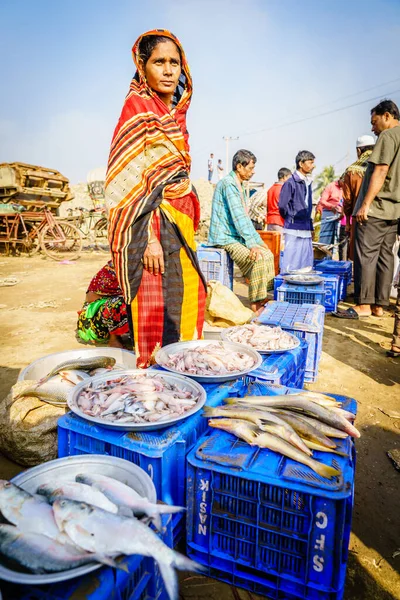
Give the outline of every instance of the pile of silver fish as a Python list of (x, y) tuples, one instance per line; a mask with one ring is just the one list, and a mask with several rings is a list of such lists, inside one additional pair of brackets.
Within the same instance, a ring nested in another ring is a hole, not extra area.
[(318, 275), (312, 274), (291, 274), (283, 277), (287, 279), (292, 282), (307, 283), (313, 284), (314, 283), (318, 283), (324, 280), (323, 279), (323, 278)]
[(83, 565), (96, 562), (119, 568), (126, 568), (114, 560), (119, 556), (135, 554), (152, 557), (158, 562), (170, 599), (175, 600), (179, 594), (175, 568), (185, 570), (203, 570), (199, 565), (168, 547), (148, 524), (152, 523), (161, 530), (161, 515), (186, 510), (180, 507), (152, 504), (130, 487), (119, 481), (103, 475), (81, 473), (75, 480), (67, 483), (50, 482), (39, 487), (35, 495), (10, 482), (0, 479), (0, 512), (10, 524), (0, 524), (0, 553), (4, 566), (17, 564), (21, 569), (34, 573), (48, 573), (68, 570)]
[(251, 323), (240, 326), (231, 329), (225, 333), (226, 338), (233, 342), (244, 344), (260, 351), (283, 350), (289, 350), (297, 346), (297, 338), (281, 329), (281, 327), (275, 327)]
[(111, 422), (121, 423), (153, 423), (160, 422), (181, 416), (195, 405), (199, 399), (200, 395), (182, 388), (175, 384), (168, 383), (162, 376), (151, 376), (141, 375), (126, 375), (116, 376), (106, 381), (95, 383), (91, 382), (87, 387), (82, 390), (77, 400), (77, 406), (84, 413), (93, 417), (99, 417)]
[(214, 408), (204, 407), (203, 416), (210, 417), (209, 426), (229, 432), (253, 446), (270, 449), (307, 466), (323, 477), (330, 478), (340, 475), (339, 471), (312, 458), (312, 450), (347, 456), (337, 449), (336, 439), (344, 439), (349, 436), (360, 437), (360, 433), (352, 424), (355, 418), (353, 413), (343, 410), (340, 403), (333, 398), (319, 393), (305, 391), (300, 393), (280, 396), (249, 396), (242, 398), (229, 398), (225, 400), (228, 405)]
[(169, 354), (168, 360), (163, 366), (174, 369), (180, 372), (193, 375), (206, 376), (216, 376), (251, 370), (255, 363), (254, 359), (246, 353), (231, 350), (222, 344), (218, 343), (186, 348), (182, 351)]
[(45, 402), (58, 406), (66, 406), (69, 392), (80, 382), (91, 377), (119, 367), (117, 367), (115, 358), (107, 356), (96, 356), (88, 358), (82, 358), (68, 360), (61, 363), (54, 368), (43, 378), (25, 389), (16, 398), (29, 396), (37, 398)]

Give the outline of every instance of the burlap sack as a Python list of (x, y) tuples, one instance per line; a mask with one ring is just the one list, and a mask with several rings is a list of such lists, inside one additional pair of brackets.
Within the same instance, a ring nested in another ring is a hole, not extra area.
[(242, 325), (248, 322), (255, 316), (251, 309), (245, 307), (236, 295), (230, 289), (219, 282), (211, 280), (207, 284), (207, 294), (205, 315), (205, 319), (208, 324), (219, 327), (226, 328), (238, 325)]
[(59, 417), (65, 414), (66, 410), (64, 407), (58, 407), (29, 396), (15, 399), (25, 388), (37, 382), (29, 381), (22, 381), (15, 384), (8, 395), (0, 404), (0, 452), (18, 464), (29, 467), (57, 458), (57, 422)]

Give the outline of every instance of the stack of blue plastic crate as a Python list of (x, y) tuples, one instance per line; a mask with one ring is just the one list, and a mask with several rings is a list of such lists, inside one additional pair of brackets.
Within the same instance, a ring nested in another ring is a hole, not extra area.
[(303, 388), (305, 375), (308, 347), (308, 342), (302, 339), (299, 346), (293, 350), (278, 354), (264, 355), (263, 362), (260, 367), (250, 372), (246, 377), (247, 380), (260, 380), (271, 383), (283, 385), (288, 387)]
[[(186, 476), (185, 457), (207, 427), (207, 421), (199, 412), (178, 424), (164, 429), (148, 432), (121, 432), (95, 425), (69, 412), (58, 420), (58, 457), (62, 457), (84, 454), (101, 454), (125, 459), (141, 467), (152, 479), (156, 489), (158, 500), (170, 504), (184, 506), (186, 485)], [(206, 406), (217, 406), (228, 396), (234, 382), (221, 385), (204, 385), (207, 395)], [(173, 521), (173, 545), (179, 542), (184, 532), (184, 513), (179, 513)]]
[(306, 304), (301, 305), (297, 305), (286, 302), (269, 302), (257, 319), (258, 323), (275, 326), (279, 325), (284, 330), (295, 335), (301, 339), (305, 339), (308, 343), (305, 374), (305, 382), (314, 382), (317, 378), (319, 362), (321, 356), (325, 310), (323, 306)]
[(233, 289), (233, 281), (234, 265), (233, 261), (229, 255), (224, 249), (211, 247), (204, 244), (199, 244), (197, 248), (197, 255), (202, 273), (207, 281), (212, 280), (216, 280), (220, 282), (231, 289)]
[[(227, 432), (208, 430), (188, 456), (187, 533), (187, 555), (205, 566), (210, 576), (275, 600), (339, 600), (343, 598), (353, 502), (355, 457), (354, 444), (350, 438), (338, 441), (338, 449), (348, 456), (341, 456), (314, 451), (314, 458), (339, 470), (341, 475), (329, 480), (318, 475), (308, 467), (269, 450), (252, 447)], [(333, 396), (341, 401), (346, 409), (356, 412), (356, 402), (341, 396)], [(269, 394), (268, 386), (256, 385), (251, 393), (258, 395)], [(293, 392), (287, 389), (278, 393)]]
[[(324, 298), (324, 305), (326, 312), (333, 312), (337, 310), (338, 302), (341, 300), (340, 295), (342, 292), (343, 282), (339, 275), (323, 273), (325, 295)], [(278, 301), (278, 290), (285, 281), (282, 275), (277, 275), (274, 280), (274, 299)], [(290, 294), (290, 302), (294, 303), (295, 298)], [(307, 293), (308, 295), (310, 286), (307, 286)], [(305, 297), (300, 294), (299, 298), (303, 299)], [(286, 293), (284, 297), (289, 298), (288, 293)], [(315, 304), (319, 302), (311, 302)], [(293, 284), (287, 284), (291, 286)], [(295, 303), (301, 303), (300, 301)]]
[(294, 285), (285, 282), (281, 284), (277, 290), (277, 300), (281, 302), (288, 302), (294, 304), (312, 304), (324, 306), (325, 298), (325, 287), (323, 282), (316, 285), (310, 285), (306, 286), (300, 285)]
[(335, 275), (339, 276), (340, 280), (340, 284), (339, 301), (345, 300), (347, 293), (347, 288), (350, 284), (352, 280), (352, 261), (339, 261), (328, 259), (324, 259), (322, 260), (314, 260), (314, 266), (317, 270), (321, 271), (325, 274)]

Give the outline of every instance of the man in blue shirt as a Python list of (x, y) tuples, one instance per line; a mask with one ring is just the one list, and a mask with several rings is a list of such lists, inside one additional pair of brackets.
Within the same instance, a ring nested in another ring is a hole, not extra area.
[(267, 292), (273, 285), (273, 280), (275, 276), (273, 254), (264, 243), (254, 227), (248, 213), (248, 200), (244, 182), (249, 181), (253, 175), (255, 170), (256, 157), (249, 150), (239, 150), (233, 157), (232, 166), (233, 170), (218, 183), (214, 192), (208, 241), (211, 245), (224, 248), (238, 266), (243, 274), (249, 281), (249, 298), (252, 310), (256, 311), (267, 302)]
[(283, 273), (313, 266), (313, 257), (312, 236), (313, 226), (311, 214), (312, 210), (312, 182), (311, 173), (315, 167), (314, 163), (315, 157), (311, 152), (303, 150), (296, 155), (296, 170), (290, 178), (283, 184), (279, 198), (279, 211), (284, 220), (283, 232), (284, 236), (284, 248), (280, 268)]

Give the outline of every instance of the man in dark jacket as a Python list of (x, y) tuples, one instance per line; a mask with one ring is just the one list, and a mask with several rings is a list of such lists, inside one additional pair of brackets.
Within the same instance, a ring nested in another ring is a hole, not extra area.
[(313, 227), (311, 215), (312, 211), (312, 181), (311, 174), (315, 167), (314, 161), (315, 157), (310, 151), (299, 151), (296, 157), (296, 170), (290, 178), (283, 184), (279, 199), (279, 211), (284, 220), (283, 232), (284, 236), (284, 248), (280, 268), (282, 273), (313, 266), (313, 259), (312, 236)]

